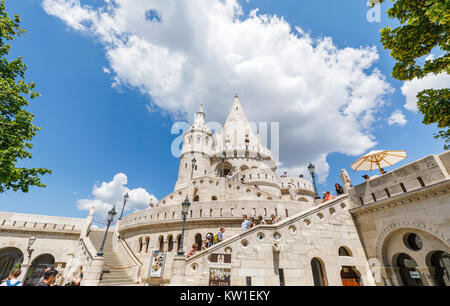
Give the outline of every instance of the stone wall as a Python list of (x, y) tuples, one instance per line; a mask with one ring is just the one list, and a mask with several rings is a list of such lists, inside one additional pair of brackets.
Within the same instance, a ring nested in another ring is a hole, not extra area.
[[(346, 194), (332, 201), (327, 202), (290, 217), (275, 225), (262, 225), (229, 238), (217, 245), (186, 260), (184, 281), (185, 285), (208, 285), (210, 268), (216, 266), (207, 259), (212, 254), (231, 254), (231, 285), (246, 285), (247, 277), (251, 277), (254, 286), (280, 285), (280, 268), (284, 272), (284, 285), (313, 285), (313, 279), (311, 265), (311, 260), (316, 257), (323, 263), (327, 285), (343, 285), (339, 274), (343, 266), (349, 266), (359, 271), (362, 285), (375, 285), (351, 215), (348, 211), (349, 205)], [(351, 252), (352, 256), (339, 256), (339, 247), (345, 247)]]

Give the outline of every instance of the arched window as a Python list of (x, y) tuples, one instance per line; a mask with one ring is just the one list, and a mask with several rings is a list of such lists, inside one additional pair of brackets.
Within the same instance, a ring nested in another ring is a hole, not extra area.
[(402, 281), (404, 286), (424, 286), (421, 277), (420, 272), (416, 270), (417, 265), (416, 261), (407, 254), (402, 253), (397, 256), (397, 260), (392, 261), (397, 265), (399, 269), (398, 269), (400, 276), (401, 281)]
[(13, 247), (6, 247), (8, 248), (1, 249), (0, 252), (0, 280), (2, 280), (8, 277), (15, 266), (21, 264), (23, 261), (23, 254), (20, 249)]
[(342, 247), (344, 246), (340, 247), (338, 251), (340, 257), (341, 256), (352, 256), (351, 251), (346, 247)]
[(208, 147), (209, 139), (207, 136), (205, 143), (206, 147), (207, 145)]
[(194, 202), (199, 202), (199, 197), (197, 194), (194, 199)]
[(149, 244), (150, 240), (150, 237), (146, 237), (145, 241), (146, 247), (146, 248), (145, 252), (148, 253)]
[(241, 171), (244, 171), (249, 169), (249, 167), (245, 165), (242, 165), (240, 168)]
[(327, 285), (326, 281), (325, 270), (323, 264), (320, 259), (314, 257), (311, 261), (311, 265), (314, 283), (314, 286), (325, 286)]
[(138, 247), (139, 251), (137, 252), (141, 253), (143, 248), (143, 244), (142, 237), (139, 237), (138, 242)]
[(159, 251), (162, 252), (163, 252), (164, 248), (164, 238), (165, 237), (161, 236), (159, 238)]
[(196, 245), (197, 243), (197, 250), (201, 251), (199, 250), (201, 250), (202, 242), (203, 242), (202, 239), (202, 235), (199, 233), (198, 232), (195, 236), (195, 240), (194, 238)]
[(217, 196), (212, 196), (212, 201), (217, 201)]
[(432, 251), (431, 255), (426, 256), (430, 259), (427, 261), (427, 265), (430, 271), (430, 274), (433, 275), (437, 286), (450, 286), (450, 254), (443, 251)]
[(46, 269), (49, 268), (54, 268), (55, 258), (50, 254), (43, 254), (34, 259), (29, 269), (26, 274), (26, 279), (24, 283), (24, 286), (36, 286), (40, 279), (44, 274)]
[(180, 249), (181, 241), (180, 242), (181, 236), (181, 234), (178, 234), (177, 237), (177, 253)]
[(200, 144), (201, 140), (201, 139), (198, 135), (197, 140), (197, 144)]
[(171, 235), (169, 235), (168, 240), (168, 252), (171, 252), (173, 249), (173, 244), (174, 244), (173, 240), (173, 236)]

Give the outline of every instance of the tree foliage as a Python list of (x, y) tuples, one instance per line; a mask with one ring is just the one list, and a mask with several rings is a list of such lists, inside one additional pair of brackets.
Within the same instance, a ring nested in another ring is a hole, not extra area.
[[(402, 25), (396, 28), (386, 27), (381, 30), (381, 41), (385, 49), (391, 49), (390, 55), (396, 60), (392, 73), (393, 78), (405, 81), (423, 77), (431, 73), (435, 74), (444, 73), (450, 74), (450, 57), (449, 53), (450, 45), (450, 0), (392, 0), (396, 3), (386, 13), (391, 18), (396, 18)], [(424, 115), (423, 124), (437, 123), (439, 128), (447, 129), (439, 131), (435, 138), (441, 137), (446, 141), (445, 149), (449, 149), (450, 133), (449, 123), (450, 119), (450, 109), (449, 88), (442, 89), (427, 89), (417, 94), (419, 111)], [(430, 55), (432, 51), (440, 54), (435, 57)]]
[(8, 61), (7, 57), (11, 47), (8, 43), (25, 32), (20, 26), (20, 19), (18, 15), (14, 15), (13, 19), (7, 15), (5, 5), (5, 0), (0, 0), (0, 193), (10, 189), (16, 191), (20, 190), (24, 192), (28, 192), (30, 186), (46, 187), (41, 182), (39, 176), (48, 173), (52, 174), (50, 170), (41, 168), (25, 168), (17, 167), (17, 161), (28, 158), (32, 158), (32, 154), (29, 151), (34, 145), (30, 142), (40, 128), (33, 125), (33, 114), (24, 109), (29, 105), (27, 98), (34, 99), (40, 95), (34, 91), (35, 85), (33, 82), (29, 83), (25, 82), (25, 76), (26, 66), (22, 61), (21, 56), (14, 60)]

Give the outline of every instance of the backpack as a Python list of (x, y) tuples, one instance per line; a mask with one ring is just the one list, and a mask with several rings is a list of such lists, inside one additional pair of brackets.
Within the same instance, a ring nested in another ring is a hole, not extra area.
[(214, 244), (217, 244), (218, 242), (218, 235), (217, 233), (214, 237)]
[(22, 282), (18, 281), (14, 284), (11, 284), (11, 281), (9, 280), (6, 281), (6, 286), (17, 286)]

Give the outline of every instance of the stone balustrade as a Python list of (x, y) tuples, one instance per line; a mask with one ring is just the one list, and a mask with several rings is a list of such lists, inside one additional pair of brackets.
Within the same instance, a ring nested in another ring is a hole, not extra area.
[(368, 180), (354, 187), (350, 187), (348, 191), (353, 203), (359, 203), (359, 205), (366, 205), (395, 196), (405, 193), (421, 189), (444, 181), (450, 178), (447, 170), (441, 158), (446, 159), (450, 154), (447, 152), (440, 155), (430, 155), (426, 157), (398, 168), (383, 175), (375, 176)]

